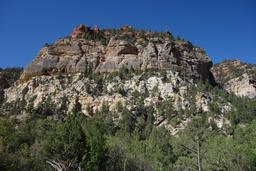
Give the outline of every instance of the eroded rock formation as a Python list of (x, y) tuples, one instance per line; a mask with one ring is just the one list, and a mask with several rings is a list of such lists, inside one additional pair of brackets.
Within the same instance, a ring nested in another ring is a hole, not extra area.
[(24, 71), (21, 77), (21, 81), (26, 81), (35, 76), (42, 75), (51, 75), (61, 73), (88, 73), (86, 72), (103, 73), (116, 72), (123, 68), (139, 70), (153, 69), (158, 70), (171, 70), (179, 72), (181, 76), (188, 78), (195, 79), (210, 80), (214, 82), (210, 69), (212, 66), (212, 62), (203, 49), (193, 46), (190, 42), (171, 39), (168, 34), (162, 33), (139, 31), (134, 30), (130, 27), (124, 27), (127, 29), (110, 30), (112, 29), (106, 30), (92, 29), (83, 25), (79, 25), (72, 33), (70, 37), (57, 40), (56, 42), (41, 49), (37, 57)]

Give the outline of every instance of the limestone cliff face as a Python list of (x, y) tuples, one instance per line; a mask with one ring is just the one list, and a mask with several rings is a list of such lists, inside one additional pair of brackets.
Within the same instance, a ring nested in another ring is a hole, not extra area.
[(238, 60), (228, 60), (230, 61), (225, 61), (219, 64), (215, 65), (212, 69), (212, 71), (217, 82), (223, 86), (227, 91), (232, 92), (239, 96), (246, 96), (250, 98), (252, 98), (256, 97), (256, 76), (255, 78), (256, 70), (256, 65), (248, 64), (242, 62)]
[(66, 73), (105, 73), (116, 72), (123, 68), (138, 70), (154, 69), (157, 70), (170, 70), (179, 72), (181, 76), (193, 79), (198, 79), (214, 81), (210, 71), (212, 66), (212, 62), (203, 49), (193, 46), (190, 42), (172, 39), (170, 35), (166, 33), (150, 32), (135, 30), (130, 27), (124, 27), (120, 29), (110, 29), (100, 30), (97, 28), (93, 29), (80, 24), (73, 32), (70, 37), (59, 39), (51, 45), (47, 45), (41, 49), (37, 57), (24, 71), (21, 77), (21, 81), (28, 81), (31, 77), (43, 75), (50, 75)]

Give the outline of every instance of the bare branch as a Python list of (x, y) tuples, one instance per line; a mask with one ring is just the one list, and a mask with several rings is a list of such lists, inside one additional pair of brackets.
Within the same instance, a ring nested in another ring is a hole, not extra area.
[(179, 144), (180, 146), (193, 153), (197, 153), (197, 151), (182, 144)]

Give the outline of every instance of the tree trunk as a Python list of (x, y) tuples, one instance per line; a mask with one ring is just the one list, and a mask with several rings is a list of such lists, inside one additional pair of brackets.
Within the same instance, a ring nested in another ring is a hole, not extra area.
[(200, 151), (200, 145), (199, 136), (197, 139), (197, 159), (198, 167), (198, 171), (201, 171), (201, 164)]
[(124, 164), (124, 171), (126, 171), (126, 163), (127, 159), (125, 159)]

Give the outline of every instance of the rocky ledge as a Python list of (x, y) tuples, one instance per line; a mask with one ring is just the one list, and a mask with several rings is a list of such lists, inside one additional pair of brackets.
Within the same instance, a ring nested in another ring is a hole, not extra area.
[(59, 39), (51, 45), (47, 44), (40, 51), (36, 58), (24, 71), (21, 77), (20, 81), (25, 82), (29, 80), (34, 76), (77, 73), (103, 73), (118, 72), (119, 70), (124, 68), (136, 70), (146, 70), (150, 69), (157, 70), (170, 70), (179, 72), (180, 76), (195, 80), (197, 79), (208, 80), (214, 83), (214, 79), (210, 71), (212, 66), (212, 62), (203, 49), (193, 45), (188, 41), (174, 39), (171, 33), (155, 32), (140, 30), (136, 30), (129, 26), (126, 26), (119, 29), (105, 29), (93, 28), (83, 25), (79, 25), (68, 37)]

